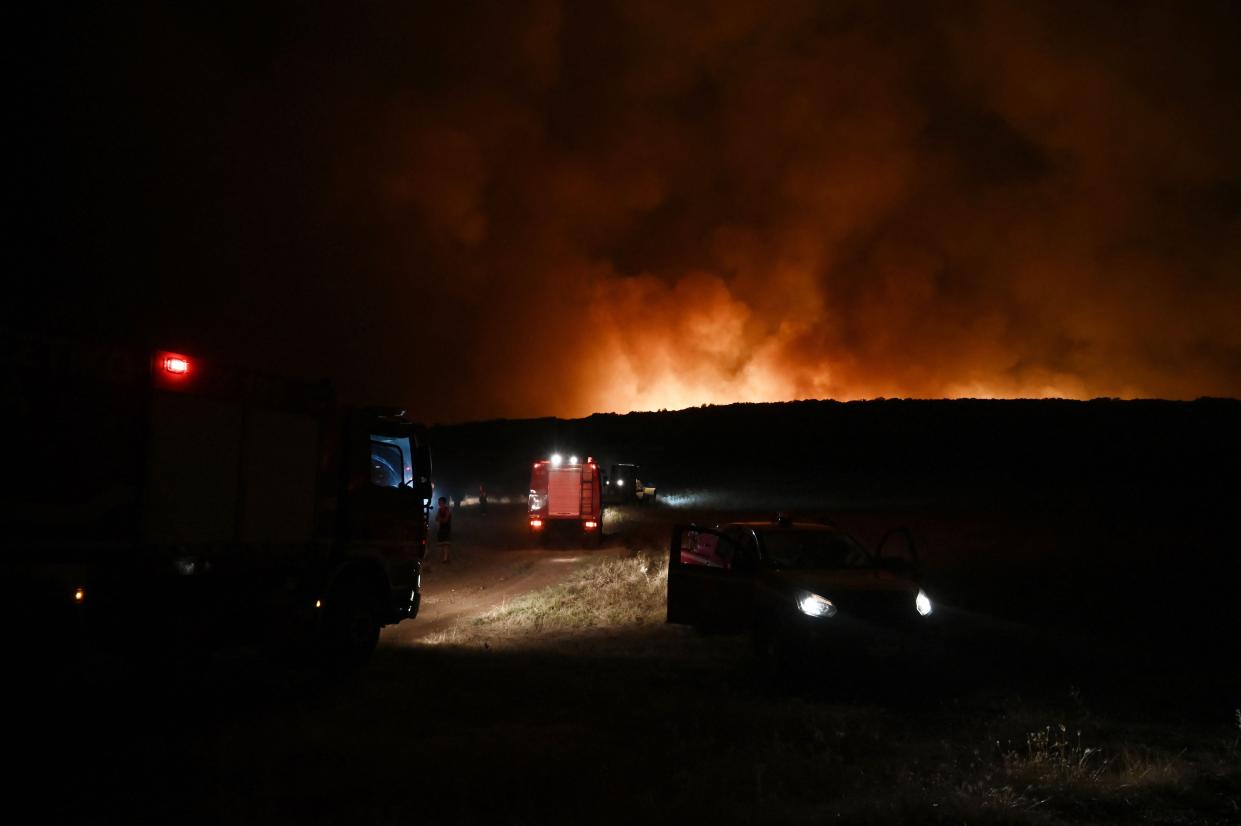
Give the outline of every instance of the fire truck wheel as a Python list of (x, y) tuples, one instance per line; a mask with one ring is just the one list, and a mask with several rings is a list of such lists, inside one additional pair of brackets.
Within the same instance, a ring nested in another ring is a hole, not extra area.
[(325, 611), (320, 639), (320, 649), (328, 666), (349, 668), (356, 667), (367, 661), (377, 645), (381, 623), (378, 605), (372, 588), (367, 587), (367, 583), (362, 577), (352, 576), (342, 581), (334, 587), (324, 607)]

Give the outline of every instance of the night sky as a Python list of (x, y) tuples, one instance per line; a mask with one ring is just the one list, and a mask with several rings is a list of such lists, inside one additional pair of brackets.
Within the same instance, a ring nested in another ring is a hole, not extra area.
[(1241, 396), (1241, 3), (628, 2), (253, 4), (92, 5), (41, 9), (8, 21), (10, 139), (8, 188), (17, 213), (8, 250), (6, 323), (223, 355), (298, 374), (333, 376), (348, 399), (402, 403), (427, 422), (806, 398)]

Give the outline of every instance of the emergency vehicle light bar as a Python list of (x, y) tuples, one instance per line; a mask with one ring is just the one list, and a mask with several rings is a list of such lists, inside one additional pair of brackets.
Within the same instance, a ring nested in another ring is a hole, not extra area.
[(174, 373), (178, 376), (183, 376), (190, 371), (190, 359), (183, 356), (166, 356), (164, 359), (164, 370)]
[(170, 353), (161, 353), (159, 359), (159, 363), (162, 369), (168, 373), (179, 376), (183, 376), (188, 374), (190, 370), (190, 362), (188, 358), (182, 355)]

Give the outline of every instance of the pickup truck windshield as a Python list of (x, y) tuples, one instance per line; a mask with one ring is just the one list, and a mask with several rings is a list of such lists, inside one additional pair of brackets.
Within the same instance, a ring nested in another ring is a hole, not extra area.
[(875, 567), (873, 557), (859, 544), (846, 534), (829, 531), (789, 531), (763, 531), (762, 536), (764, 562), (769, 566), (780, 569), (829, 570)]

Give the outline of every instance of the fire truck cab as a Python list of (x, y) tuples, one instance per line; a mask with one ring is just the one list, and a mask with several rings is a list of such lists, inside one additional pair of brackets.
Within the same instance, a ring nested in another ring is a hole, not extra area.
[(531, 533), (539, 539), (555, 528), (578, 530), (586, 537), (602, 542), (602, 512), (600, 482), (600, 469), (591, 457), (580, 463), (575, 455), (565, 459), (559, 454), (554, 454), (548, 459), (535, 461), (532, 468), (529, 501), (528, 520)]

